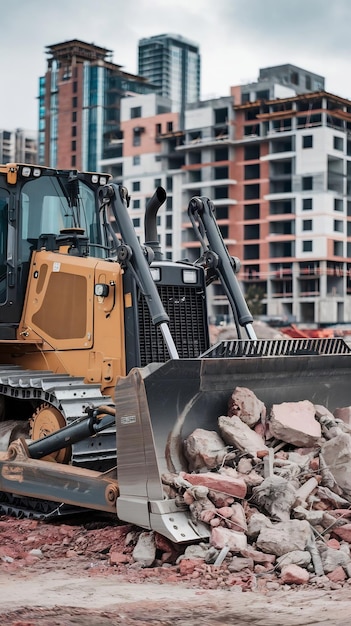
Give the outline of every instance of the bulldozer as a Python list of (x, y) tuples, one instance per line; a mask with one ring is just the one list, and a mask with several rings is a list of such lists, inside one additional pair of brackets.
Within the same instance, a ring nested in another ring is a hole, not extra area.
[[(51, 519), (79, 510), (99, 511), (143, 528), (157, 531), (175, 543), (194, 542), (209, 538), (208, 526), (193, 522), (187, 509), (165, 493), (163, 474), (187, 470), (182, 447), (184, 439), (198, 427), (215, 430), (218, 417), (226, 413), (229, 397), (236, 386), (247, 386), (266, 404), (307, 399), (330, 409), (351, 405), (349, 378), (351, 369), (350, 347), (340, 338), (263, 340), (258, 338), (237, 276), (241, 262), (229, 254), (216, 220), (214, 203), (207, 197), (193, 197), (188, 204), (188, 217), (201, 250), (196, 262), (167, 260), (162, 252), (157, 231), (157, 213), (166, 201), (166, 191), (160, 186), (146, 204), (144, 220), (145, 243), (139, 241), (129, 214), (130, 197), (127, 188), (113, 182), (107, 174), (66, 170), (16, 163), (0, 166), (0, 509), (1, 514)], [(208, 286), (215, 281), (220, 282), (231, 307), (237, 336), (211, 345), (209, 337)]]

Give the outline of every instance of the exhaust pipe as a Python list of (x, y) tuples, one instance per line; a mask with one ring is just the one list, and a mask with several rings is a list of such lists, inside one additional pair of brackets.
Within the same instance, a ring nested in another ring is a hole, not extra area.
[(156, 223), (157, 212), (165, 201), (167, 196), (164, 188), (158, 187), (153, 195), (148, 202), (146, 207), (144, 223), (145, 245), (149, 247), (153, 250), (155, 260), (161, 261), (163, 257), (158, 239)]

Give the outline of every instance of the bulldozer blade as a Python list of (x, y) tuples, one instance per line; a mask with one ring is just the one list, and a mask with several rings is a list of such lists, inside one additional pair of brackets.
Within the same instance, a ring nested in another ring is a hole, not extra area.
[[(266, 406), (268, 415), (272, 404), (309, 400), (314, 404), (323, 405), (331, 411), (339, 407), (351, 405), (351, 354), (347, 349), (345, 353), (324, 355), (312, 354), (267, 357), (205, 358), (190, 360), (171, 360), (161, 365), (149, 366), (140, 370), (132, 370), (126, 378), (121, 378), (116, 387), (116, 422), (118, 449), (118, 477), (120, 494), (116, 504), (119, 518), (157, 530), (177, 541), (182, 541), (174, 527), (179, 523), (174, 521), (175, 503), (164, 498), (162, 474), (189, 470), (182, 452), (184, 439), (197, 428), (217, 430), (218, 417), (227, 414), (228, 402), (235, 387), (248, 387)], [(189, 517), (181, 512), (182, 526), (181, 531), (189, 542)], [(206, 528), (192, 528), (190, 534), (196, 532), (202, 536), (206, 536)]]

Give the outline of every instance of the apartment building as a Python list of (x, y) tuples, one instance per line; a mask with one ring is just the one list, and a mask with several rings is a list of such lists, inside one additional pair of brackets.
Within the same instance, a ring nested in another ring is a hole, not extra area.
[(236, 251), (242, 262), (241, 280), (245, 291), (252, 285), (261, 286), (266, 294), (265, 302), (268, 315), (293, 315), (298, 321), (322, 324), (351, 321), (351, 138), (351, 101), (323, 91), (283, 98), (235, 105), (235, 160), (232, 165), (233, 176), (237, 182), (234, 191), (237, 201), (235, 209), (235, 223)]
[[(123, 141), (123, 180), (132, 194), (131, 215), (142, 239), (143, 215), (147, 199), (159, 184), (167, 189), (169, 197), (159, 216), (159, 235), (168, 258), (197, 260), (202, 252), (186, 213), (192, 196), (206, 196), (213, 201), (219, 226), (231, 255), (239, 258), (241, 263), (238, 278), (245, 293), (256, 291), (262, 299), (263, 312), (272, 317), (289, 317), (303, 323), (326, 324), (351, 321), (351, 102), (324, 91), (324, 78), (290, 64), (260, 71), (259, 82), (231, 88), (230, 96), (187, 105), (183, 122), (170, 114), (169, 102), (154, 95), (123, 99), (121, 104)], [(231, 321), (231, 313), (220, 285), (213, 283), (210, 316)], [(303, 93), (294, 92), (294, 83), (304, 89)]]
[[(143, 77), (124, 72), (120, 65), (113, 63), (111, 50), (77, 40), (73, 40), (48, 46), (47, 72), (39, 80), (39, 163), (50, 166), (64, 168), (74, 167), (81, 170), (96, 171), (100, 159), (113, 159), (121, 157), (120, 101), (123, 96), (154, 92), (155, 88)], [(116, 171), (116, 176), (122, 172)]]
[(257, 81), (236, 88), (242, 103), (251, 102), (258, 100), (266, 100), (313, 92), (321, 91), (325, 89), (325, 77), (291, 64), (285, 64), (260, 69)]
[(5, 163), (16, 162), (32, 164), (33, 163), (37, 163), (37, 132), (35, 131), (22, 129), (8, 130), (4, 130), (0, 129), (0, 163)]
[[(179, 149), (185, 156), (183, 191), (183, 208), (191, 195), (206, 195), (213, 200), (222, 234), (231, 254), (241, 260), (241, 269), (238, 275), (244, 292), (255, 289), (263, 295), (264, 312), (269, 316), (291, 317), (300, 322), (326, 324), (351, 321), (351, 103), (337, 96), (321, 91), (268, 100), (258, 100), (235, 104), (227, 99), (204, 103), (187, 111), (185, 141)], [(218, 319), (230, 317), (229, 310), (218, 284), (214, 289), (211, 313)], [(183, 245), (189, 258), (195, 259), (198, 253), (189, 224), (183, 231)]]
[[(161, 248), (165, 259), (179, 259), (181, 255), (182, 221), (181, 193), (183, 172), (182, 173), (183, 157), (175, 150), (183, 135), (179, 127), (179, 113), (172, 112), (170, 99), (154, 94), (123, 98), (121, 102), (121, 128), (123, 135), (123, 185), (126, 186), (131, 196), (130, 212), (135, 229), (141, 242), (145, 243), (144, 230), (144, 217), (146, 204), (159, 186), (163, 187), (167, 193), (167, 200), (160, 210), (158, 216), (158, 230)], [(103, 161), (99, 164), (103, 170), (109, 172), (109, 164)]]

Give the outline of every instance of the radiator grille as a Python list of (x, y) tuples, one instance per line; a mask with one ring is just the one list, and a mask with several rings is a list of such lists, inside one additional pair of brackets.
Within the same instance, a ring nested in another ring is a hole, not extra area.
[[(169, 327), (180, 358), (196, 358), (208, 348), (207, 319), (206, 306), (202, 290), (197, 287), (192, 287), (188, 285), (165, 285), (159, 284), (158, 289), (164, 308), (170, 319)], [(139, 326), (140, 352), (141, 366), (154, 362), (165, 362), (170, 358), (160, 330), (153, 325), (147, 305), (144, 297), (140, 297), (138, 306)]]

